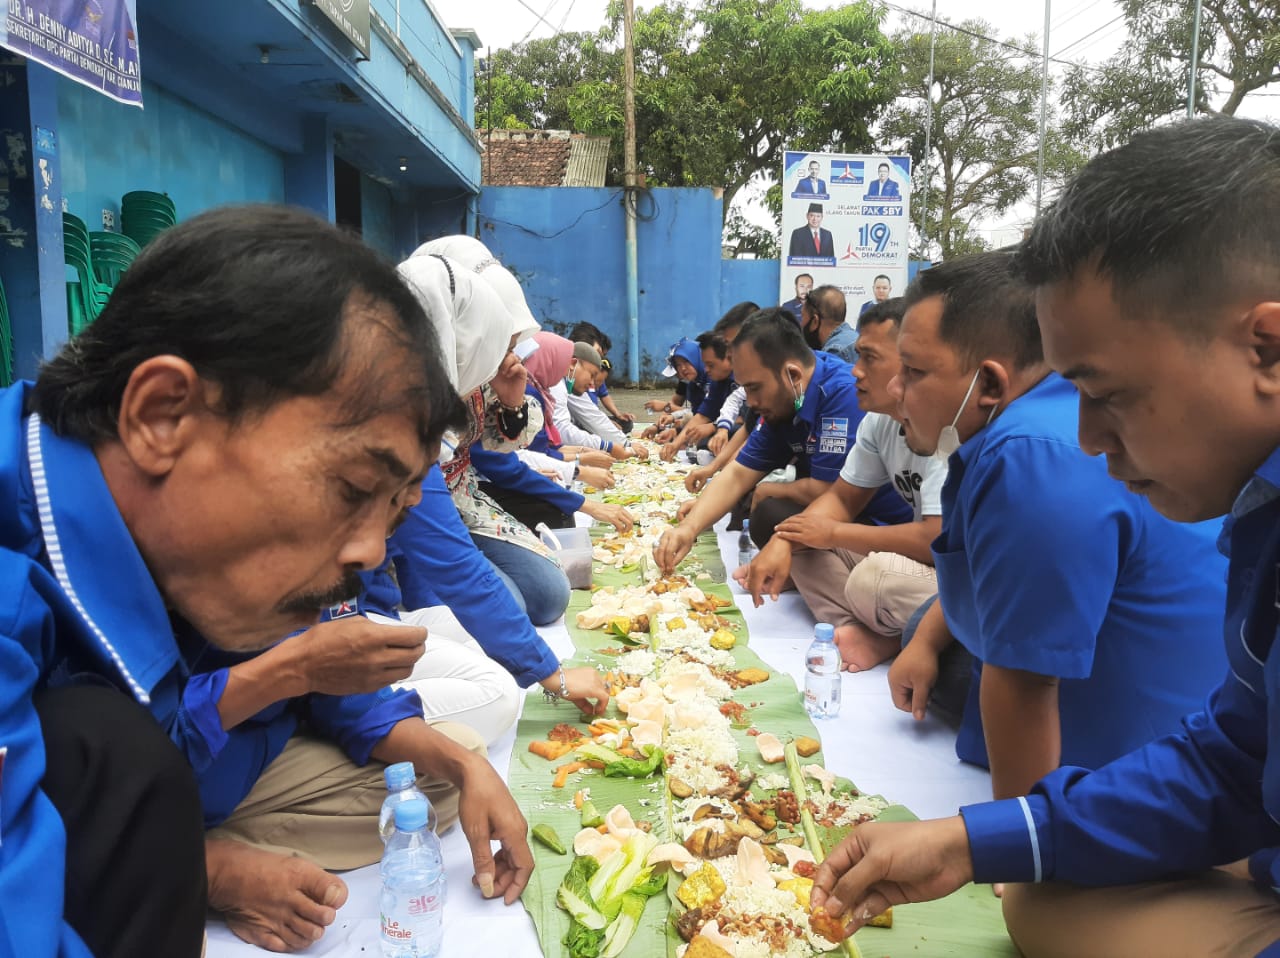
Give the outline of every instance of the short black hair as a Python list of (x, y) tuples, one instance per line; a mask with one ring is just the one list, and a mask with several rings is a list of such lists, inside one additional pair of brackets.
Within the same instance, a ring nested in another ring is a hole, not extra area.
[(821, 321), (828, 324), (837, 325), (845, 321), (847, 308), (846, 298), (842, 290), (832, 285), (824, 285), (811, 290), (806, 300), (805, 309), (813, 311)]
[(591, 322), (581, 321), (574, 326), (566, 338), (573, 342), (584, 342), (598, 344), (603, 352), (608, 353), (612, 348), (612, 340)]
[(759, 310), (759, 306), (753, 302), (743, 301), (729, 308), (713, 327), (712, 332), (724, 338), (724, 334), (729, 330), (739, 327), (744, 323), (747, 317)]
[(891, 285), (892, 283), (891, 277), (886, 274), (877, 274), (873, 279), (873, 286), (875, 281), (882, 279), (888, 281)]
[(735, 351), (744, 345), (750, 345), (764, 365), (778, 372), (787, 360), (796, 360), (807, 368), (813, 366), (816, 361), (813, 352), (807, 344), (791, 313), (779, 306), (756, 311), (746, 319), (732, 347)]
[(701, 351), (712, 350), (717, 357), (722, 359), (727, 356), (729, 345), (725, 338), (713, 331), (708, 331), (698, 335), (696, 341)]
[(867, 327), (892, 321), (900, 324), (905, 311), (905, 297), (894, 297), (867, 308), (859, 317), (857, 321), (857, 328), (860, 332)]
[[(348, 423), (353, 426), (395, 409), (413, 409), (424, 446), (434, 447), (445, 429), (465, 422), (465, 409), (449, 381), (437, 337), (418, 301), (392, 265), (354, 236), (303, 210), (275, 205), (228, 206), (203, 213), (167, 230), (145, 248), (121, 278), (100, 316), (41, 367), (28, 403), (56, 432), (92, 444), (118, 439), (118, 410), (129, 378), (140, 363), (162, 354), (182, 357), (219, 389), (218, 412), (233, 422), (288, 398), (320, 395), (333, 387), (354, 360), (363, 363), (361, 386), (348, 401)], [(386, 365), (386, 348), (378, 356), (366, 340), (379, 334), (406, 352), (410, 374), (404, 377), (400, 364)]]
[(1017, 369), (1024, 369), (1043, 361), (1042, 344), (1036, 318), (1034, 288), (1019, 274), (1013, 254), (992, 251), (962, 256), (920, 271), (903, 296), (904, 312), (926, 299), (939, 295), (943, 301), (938, 337), (960, 356), (966, 367), (973, 368), (991, 356), (1009, 356)]
[(1114, 296), (1138, 316), (1156, 318), (1199, 336), (1211, 336), (1217, 308), (1226, 297), (1255, 287), (1265, 297), (1280, 298), (1275, 264), (1280, 261), (1280, 128), (1263, 122), (1223, 116), (1199, 118), (1159, 127), (1135, 136), (1129, 143), (1095, 158), (1080, 171), (1037, 222), (1018, 252), (1019, 264), (1029, 282), (1036, 286), (1065, 281), (1087, 268), (1110, 281)]
[(796, 275), (793, 279), (793, 287), (802, 278), (808, 278), (812, 282), (814, 277), (806, 272), (803, 272)]
[(877, 170), (881, 169), (881, 168), (885, 169), (889, 169), (889, 164), (886, 162), (882, 162), (878, 164)]

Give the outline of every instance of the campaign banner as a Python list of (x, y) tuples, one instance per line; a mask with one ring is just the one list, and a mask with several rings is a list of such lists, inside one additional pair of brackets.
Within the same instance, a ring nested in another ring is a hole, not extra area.
[(136, 31), (136, 0), (8, 0), (6, 16), (0, 28), (0, 45), (122, 103), (142, 106), (142, 94), (138, 41)]
[(780, 303), (794, 306), (799, 294), (822, 285), (835, 285), (846, 294), (848, 323), (855, 323), (860, 311), (876, 301), (901, 294), (907, 283), (910, 215), (911, 161), (909, 156), (859, 155), (786, 151), (784, 155)]

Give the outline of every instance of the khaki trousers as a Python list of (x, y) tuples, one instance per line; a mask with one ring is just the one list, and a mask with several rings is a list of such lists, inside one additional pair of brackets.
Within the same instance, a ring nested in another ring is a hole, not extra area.
[(1058, 884), (1006, 885), (1002, 906), (1010, 934), (1026, 958), (1198, 958), (1251, 958), (1280, 938), (1280, 898), (1246, 881), (1216, 869), (1191, 879), (1102, 888), (1084, 888)]
[[(225, 822), (206, 832), (206, 839), (228, 839), (287, 856), (301, 856), (328, 870), (349, 870), (379, 861), (383, 850), (377, 822), (386, 793), (383, 763), (373, 760), (363, 767), (355, 765), (340, 748), (330, 742), (306, 735), (295, 735), (262, 774), (251, 791)], [(430, 801), (438, 816), (440, 832), (454, 823), (458, 815), (458, 789), (451, 783), (422, 775), (417, 784)], [(485, 743), (477, 732), (459, 723), (434, 723), (433, 728), (477, 754), (486, 755)]]
[(842, 549), (828, 550), (797, 550), (792, 557), (792, 579), (817, 621), (828, 622), (837, 627), (856, 621), (880, 635), (899, 635), (915, 610), (938, 591), (935, 568), (897, 554), (881, 552), (865, 556)]

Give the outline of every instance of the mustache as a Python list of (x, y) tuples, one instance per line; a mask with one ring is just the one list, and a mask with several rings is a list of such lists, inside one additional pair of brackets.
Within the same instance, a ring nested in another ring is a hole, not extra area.
[(343, 576), (342, 580), (329, 588), (301, 593), (288, 597), (277, 606), (277, 611), (284, 615), (307, 614), (319, 611), (359, 595), (364, 588), (358, 575), (353, 571), (348, 570)]

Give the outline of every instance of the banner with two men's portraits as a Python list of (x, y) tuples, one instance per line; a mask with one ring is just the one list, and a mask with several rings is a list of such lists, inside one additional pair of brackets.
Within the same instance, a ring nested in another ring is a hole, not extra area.
[(831, 284), (845, 292), (849, 322), (854, 324), (861, 310), (875, 301), (901, 294), (907, 283), (910, 212), (911, 158), (906, 156), (787, 152), (784, 157), (780, 294), (779, 302), (792, 301), (800, 291)]

